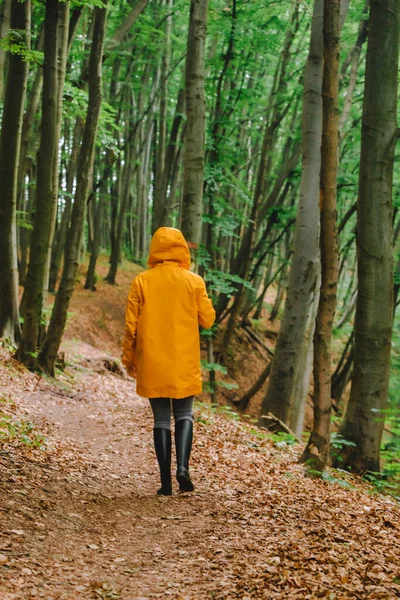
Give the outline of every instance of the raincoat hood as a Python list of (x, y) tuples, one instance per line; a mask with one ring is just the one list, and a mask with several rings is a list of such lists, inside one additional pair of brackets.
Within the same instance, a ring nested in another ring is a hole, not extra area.
[(151, 242), (148, 260), (148, 265), (150, 269), (157, 264), (166, 261), (172, 261), (177, 263), (182, 267), (189, 270), (191, 262), (190, 252), (185, 239), (181, 231), (177, 229), (168, 227), (160, 227), (154, 234)]

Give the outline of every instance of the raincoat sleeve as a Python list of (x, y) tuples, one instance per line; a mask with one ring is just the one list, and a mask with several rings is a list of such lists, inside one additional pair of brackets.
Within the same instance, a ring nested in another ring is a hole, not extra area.
[(140, 312), (141, 301), (140, 298), (140, 291), (137, 279), (136, 277), (131, 286), (128, 298), (126, 313), (125, 336), (123, 344), (123, 352), (122, 361), (128, 371), (132, 374), (134, 374), (136, 369), (136, 355), (135, 348), (136, 336), (137, 322)]
[(203, 327), (207, 329), (211, 328), (214, 323), (216, 315), (213, 307), (212, 302), (207, 293), (205, 283), (203, 279), (199, 278), (200, 284), (196, 294), (198, 311), (198, 318), (199, 324)]

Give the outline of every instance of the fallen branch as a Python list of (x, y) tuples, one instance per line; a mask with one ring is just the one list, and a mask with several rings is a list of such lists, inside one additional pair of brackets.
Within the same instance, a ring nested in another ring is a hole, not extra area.
[(292, 430), (282, 421), (269, 412), (265, 415), (261, 415), (260, 420), (261, 425), (273, 433), (286, 433), (295, 437), (297, 441), (299, 439)]
[(266, 345), (263, 341), (251, 327), (245, 322), (242, 323), (242, 328), (249, 338), (264, 350), (265, 350), (270, 357), (273, 357), (274, 355), (273, 351), (269, 348)]
[(253, 397), (261, 388), (267, 379), (270, 373), (271, 367), (272, 362), (269, 362), (264, 370), (256, 381), (250, 389), (238, 400), (233, 402), (240, 410), (245, 411), (250, 401)]

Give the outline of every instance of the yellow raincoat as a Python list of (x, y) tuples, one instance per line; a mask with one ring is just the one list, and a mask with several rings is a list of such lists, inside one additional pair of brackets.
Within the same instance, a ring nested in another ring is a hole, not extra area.
[(182, 233), (178, 229), (163, 227), (156, 231), (152, 239), (148, 261), (149, 270), (139, 274), (133, 281), (129, 294), (126, 313), (126, 330), (123, 348), (123, 362), (129, 372), (137, 375), (137, 391), (139, 395), (150, 398), (163, 397), (176, 399), (198, 394), (202, 389), (200, 362), (200, 349), (199, 326), (210, 328), (215, 321), (215, 312), (206, 291), (205, 283), (201, 277), (189, 271), (190, 265), (190, 253)]

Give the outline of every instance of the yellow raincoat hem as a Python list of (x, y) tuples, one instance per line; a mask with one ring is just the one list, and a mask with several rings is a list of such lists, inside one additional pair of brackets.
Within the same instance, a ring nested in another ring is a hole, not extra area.
[(138, 395), (147, 398), (167, 398), (180, 399), (200, 394), (202, 391), (202, 383), (196, 386), (192, 386), (185, 388), (166, 387), (160, 388), (151, 388), (143, 386), (138, 383), (136, 391)]

